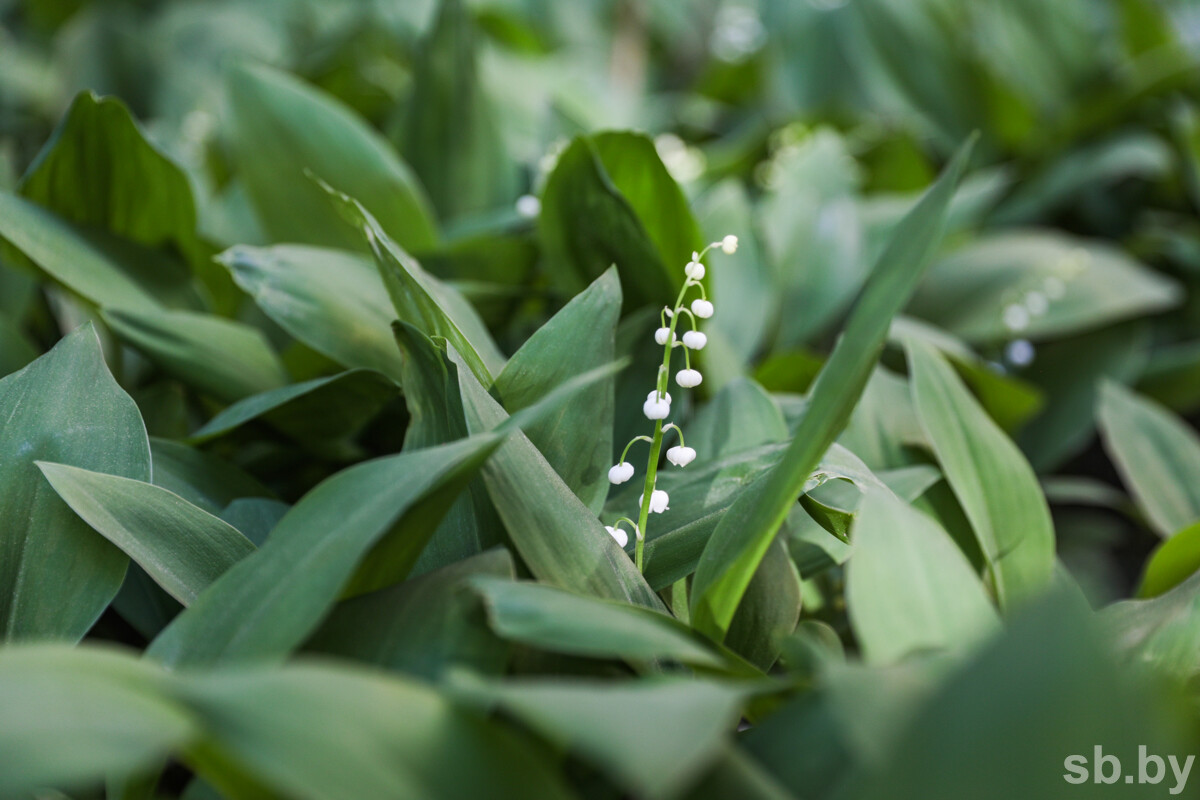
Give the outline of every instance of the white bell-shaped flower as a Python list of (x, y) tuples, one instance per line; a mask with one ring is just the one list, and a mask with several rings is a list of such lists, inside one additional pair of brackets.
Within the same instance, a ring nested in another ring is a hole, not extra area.
[[(667, 492), (662, 490), (653, 490), (651, 495), (649, 509), (653, 513), (661, 513), (669, 509), (669, 496)], [(644, 492), (639, 498), (639, 506), (644, 502)]]
[(683, 388), (692, 388), (700, 384), (703, 378), (700, 372), (694, 369), (685, 369), (679, 371), (676, 376), (676, 380), (679, 386)]
[(663, 400), (668, 404), (672, 403), (672, 398), (669, 392), (662, 392), (655, 390), (647, 394), (647, 400)]
[(628, 543), (628, 534), (621, 528), (610, 526), (605, 526), (606, 530), (613, 538), (620, 547), (624, 548)]
[(738, 238), (734, 235), (726, 235), (721, 242), (721, 248), (725, 254), (733, 255), (736, 251), (738, 246)]
[(704, 265), (698, 261), (690, 261), (685, 267), (685, 275), (690, 279), (696, 281), (702, 280), (706, 274), (706, 270)]
[(660, 327), (655, 331), (654, 338), (658, 345), (666, 345), (669, 337), (673, 339), (674, 338), (669, 327)]
[(664, 398), (660, 398), (656, 392), (652, 392), (648, 399), (644, 402), (643, 409), (644, 415), (651, 420), (658, 420), (665, 419), (670, 413), (670, 400), (668, 395)]
[(681, 445), (677, 445), (668, 449), (666, 455), (668, 461), (677, 466), (681, 467), (685, 467), (695, 459), (696, 455), (695, 449)]
[(608, 473), (609, 482), (615, 485), (623, 483), (627, 481), (634, 475), (635, 469), (631, 463), (623, 461), (611, 467)]
[(684, 333), (682, 339), (685, 346), (693, 350), (699, 350), (704, 348), (707, 342), (707, 336), (703, 332), (692, 330)]
[(712, 317), (714, 310), (713, 304), (707, 300), (696, 298), (691, 305), (691, 309), (695, 316), (704, 319)]

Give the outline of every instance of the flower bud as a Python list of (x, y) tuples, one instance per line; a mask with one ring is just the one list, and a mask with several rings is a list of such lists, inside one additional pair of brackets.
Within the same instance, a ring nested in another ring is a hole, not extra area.
[(628, 462), (622, 462), (613, 466), (608, 473), (609, 482), (615, 485), (623, 483), (629, 480), (633, 475), (635, 471), (634, 466)]
[(692, 302), (691, 309), (695, 316), (701, 318), (706, 319), (712, 317), (714, 311), (713, 304), (706, 300), (698, 298)]
[(654, 338), (658, 345), (666, 345), (669, 337), (673, 338), (669, 327), (660, 327), (655, 331)]
[(613, 538), (620, 547), (624, 548), (628, 542), (628, 536), (626, 532), (619, 528), (611, 526), (605, 526), (606, 530)]
[(685, 268), (685, 274), (689, 279), (697, 281), (702, 280), (706, 273), (704, 265), (697, 261), (692, 261), (687, 264)]
[[(651, 495), (649, 509), (653, 513), (661, 513), (669, 509), (669, 496), (667, 492), (662, 490), (653, 490)], [(639, 506), (644, 502), (644, 492), (639, 498)]]
[(725, 254), (733, 254), (736, 252), (738, 244), (738, 238), (734, 235), (726, 235), (721, 242), (721, 248)]
[(684, 333), (682, 339), (685, 346), (693, 350), (699, 350), (704, 348), (707, 342), (707, 336), (702, 332), (693, 330)]
[(681, 467), (685, 467), (695, 459), (696, 453), (694, 449), (686, 446), (678, 445), (668, 449), (666, 455), (668, 461), (677, 466)]
[(676, 380), (678, 385), (683, 388), (692, 388), (700, 384), (703, 378), (700, 372), (694, 369), (685, 369), (679, 371), (676, 376)]

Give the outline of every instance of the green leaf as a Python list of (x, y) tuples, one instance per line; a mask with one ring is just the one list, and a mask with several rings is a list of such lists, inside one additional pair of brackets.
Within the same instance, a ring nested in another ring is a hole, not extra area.
[(369, 245), (400, 320), (410, 323), (428, 336), (440, 336), (448, 340), (462, 356), (481, 383), (490, 386), (494, 376), (502, 371), (505, 360), (476, 312), (458, 292), (429, 274), (383, 230), (371, 214), (356, 200), (326, 187), (332, 202), (359, 231)]
[(671, 798), (697, 778), (718, 756), (737, 721), (744, 690), (709, 681), (672, 679), (636, 682), (560, 680), (534, 680), (487, 683), (463, 680), (459, 691), (482, 702), (498, 705), (555, 743), (597, 766), (636, 797)]
[(1097, 413), (1104, 443), (1123, 480), (1153, 528), (1160, 536), (1167, 537), (1199, 520), (1200, 516), (1200, 439), (1192, 428), (1161, 406), (1111, 381), (1102, 383)]
[(765, 555), (748, 587), (731, 624), (725, 642), (728, 647), (764, 671), (768, 671), (779, 657), (784, 639), (793, 633), (799, 620), (802, 604), (801, 591), (801, 576), (782, 541), (776, 539)]
[(278, 669), (264, 668), (196, 675), (181, 688), (181, 694), (206, 730), (206, 741), (188, 754), (198, 772), (226, 796), (248, 796), (236, 790), (241, 776), (250, 775), (274, 791), (266, 795), (322, 800), (423, 800), (453, 800), (470, 797), (524, 800), (531, 797), (564, 800), (572, 796), (540, 749), (500, 725), (459, 709), (427, 685), (374, 672), (331, 665), (295, 665)]
[(506, 581), (492, 578), (476, 578), (470, 585), (484, 597), (491, 627), (503, 638), (548, 651), (586, 657), (644, 662), (667, 659), (694, 666), (723, 669), (728, 663), (699, 639), (683, 624), (664, 614), (644, 608), (581, 595), (539, 583)]
[[(597, 518), (571, 491), (524, 433), (513, 433), (484, 467), (483, 474), (488, 492), (518, 553), (536, 578), (552, 585), (604, 598), (619, 600), (658, 609), (663, 606), (629, 558), (606, 531)], [(473, 434), (493, 429), (510, 419), (502, 407), (488, 395), (469, 370), (457, 370), (466, 420)]]
[(408, 673), (436, 681), (449, 667), (462, 666), (484, 674), (502, 674), (508, 658), (509, 646), (488, 629), (481, 599), (472, 589), (474, 579), (485, 576), (512, 581), (516, 576), (512, 556), (501, 547), (468, 557), (400, 584), (339, 603), (307, 644), (306, 649), (382, 666), (386, 669)]
[(0, 380), (0, 409), (4, 409), (5, 424), (0, 428), (0, 640), (53, 639), (76, 641), (84, 635), (116, 595), (126, 571), (127, 559), (120, 551), (93, 531), (48, 487), (35, 462), (47, 460), (142, 480), (150, 478), (150, 452), (143, 422), (132, 399), (115, 383), (103, 360), (95, 331), (87, 324), (62, 339), (51, 351), (20, 371)]
[(786, 440), (788, 436), (788, 429), (781, 411), (769, 394), (759, 384), (748, 378), (742, 378), (725, 385), (695, 416), (685, 429), (689, 445), (698, 451), (697, 466), (708, 460), (715, 460), (727, 455)]
[(264, 231), (274, 241), (360, 250), (363, 244), (356, 231), (332, 210), (322, 189), (309, 178), (310, 174), (359, 199), (389, 234), (407, 248), (419, 250), (431, 247), (437, 238), (427, 198), (413, 174), (378, 134), (338, 101), (291, 76), (268, 67), (243, 65), (230, 71), (228, 85), (234, 132), (233, 141), (239, 173)]
[(913, 403), (908, 380), (879, 365), (872, 374), (839, 441), (863, 460), (870, 468), (878, 470), (899, 468), (909, 465), (914, 459), (907, 446), (924, 439)]
[(395, 378), (400, 376), (401, 364), (390, 326), (397, 313), (389, 301), (379, 272), (369, 257), (336, 250), (294, 245), (279, 245), (271, 248), (233, 247), (216, 258), (230, 270), (235, 282), (252, 297), (266, 315), (299, 341), (344, 366), (373, 369)]
[(980, 579), (948, 534), (933, 520), (884, 490), (867, 491), (856, 515), (851, 534), (853, 553), (847, 565), (846, 601), (856, 637), (868, 663), (887, 664), (928, 651), (963, 652), (999, 630), (999, 620)]
[(722, 639), (752, 577), (813, 469), (845, 426), (881, 351), (891, 319), (908, 299), (939, 237), (945, 211), (971, 151), (970, 141), (959, 152), (938, 181), (903, 220), (872, 273), (831, 356), (816, 381), (806, 412), (781, 463), (741, 493), (707, 542), (692, 586), (691, 607), (693, 625), (713, 638)]
[[(615, 270), (610, 269), (542, 326), (516, 352), (496, 379), (495, 393), (503, 406), (513, 414), (535, 403), (556, 386), (573, 377), (613, 361), (615, 332), (621, 306), (621, 289)], [(560, 410), (558, 414), (527, 427), (525, 433), (570, 489), (593, 511), (600, 511), (608, 490), (607, 470), (611, 461), (615, 379), (609, 378)]]
[(1196, 624), (1200, 616), (1200, 575), (1193, 575), (1186, 580), (1158, 597), (1122, 601), (1105, 608), (1099, 616), (1103, 629), (1110, 636), (1116, 648), (1134, 663), (1150, 666), (1183, 682), (1194, 680), (1200, 669), (1200, 627)]
[(1185, 581), (1200, 569), (1200, 521), (1179, 531), (1163, 542), (1155, 549), (1146, 563), (1137, 596), (1141, 598), (1152, 598), (1163, 594)]
[(22, 198), (0, 191), (0, 236), (32, 261), (51, 278), (92, 303), (106, 307), (152, 311), (163, 305), (196, 308), (201, 304), (190, 283), (190, 276), (182, 265), (144, 248), (95, 230), (85, 230)]
[(0, 313), (0, 377), (3, 377), (22, 368), (38, 357), (39, 351), (24, 332), (5, 314)]
[(1055, 563), (1055, 535), (1049, 509), (1033, 471), (1018, 448), (988, 416), (942, 356), (926, 342), (910, 341), (907, 348), (914, 400), (921, 423), (946, 478), (972, 526), (987, 563), (993, 589), (1001, 608), (1006, 612), (1046, 589), (1051, 581)]
[[(626, 197), (607, 172), (596, 140), (578, 136), (559, 157), (542, 193), (542, 210), (538, 220), (539, 234), (545, 248), (550, 281), (567, 293), (577, 293), (614, 264), (618, 269), (627, 306), (660, 305), (675, 296), (683, 282), (682, 269), (694, 246), (681, 255), (682, 260), (666, 262), (646, 224), (640, 219), (632, 200)], [(649, 142), (631, 134), (612, 134), (623, 138), (610, 140), (607, 149), (611, 156), (621, 143), (630, 149), (629, 159), (639, 162), (652, 188), (670, 180)], [(627, 177), (633, 170), (630, 161), (622, 159)], [(682, 202), (686, 213), (686, 201), (678, 200), (668, 206), (677, 209)], [(679, 191), (672, 180), (669, 186)]]
[(1107, 323), (1160, 311), (1179, 303), (1180, 295), (1177, 283), (1145, 268), (1116, 248), (1043, 230), (994, 233), (959, 249), (933, 266), (908, 311), (970, 342), (1002, 342), (1016, 335), (1035, 340), (1093, 329)]
[[(1068, 603), (1069, 596), (1057, 594), (1028, 608), (1011, 623), (1005, 635), (990, 644), (967, 665), (950, 676), (904, 723), (893, 748), (868, 766), (862, 781), (843, 795), (858, 800), (886, 797), (898, 800), (963, 797), (997, 800), (1018, 797), (1034, 800), (1060, 800), (1071, 792), (1064, 790), (1064, 759), (1071, 754), (1083, 754), (1095, 770), (1094, 752), (1117, 755), (1128, 773), (1142, 746), (1150, 753), (1188, 752), (1191, 739), (1168, 704), (1183, 702), (1118, 668), (1084, 608)], [(1084, 790), (1084, 794), (1103, 796), (1106, 792)]]
[(279, 523), (264, 546), (223, 574), (151, 644), (148, 654), (170, 666), (193, 665), (248, 659), (279, 659), (311, 633), (373, 547), (378, 554), (370, 559), (377, 579), (387, 573), (399, 580), (413, 563), (447, 506), (500, 441), (494, 436), (484, 435), (436, 448), (380, 458), (350, 467), (327, 479), (302, 498)]
[(282, 363), (260, 331), (246, 324), (203, 313), (186, 311), (104, 309), (103, 316), (105, 321), (120, 338), (140, 350), (165, 371), (197, 389), (218, 399), (229, 402), (286, 385), (288, 378)]
[(19, 183), (19, 194), (73, 223), (106, 230), (117, 236), (150, 247), (169, 246), (188, 256), (197, 248), (195, 206), (186, 174), (147, 139), (123, 102), (87, 91), (77, 94), (66, 114)]
[(398, 396), (399, 390), (393, 380), (373, 370), (355, 369), (332, 376), (289, 385), (247, 397), (226, 408), (193, 434), (191, 440), (206, 440), (223, 435), (254, 420), (260, 420), (304, 443), (337, 442), (355, 434), (389, 402)]
[(517, 177), (512, 160), (504, 149), (503, 126), (509, 117), (496, 113), (481, 81), (477, 61), (479, 38), (472, 11), (463, 0), (443, 0), (431, 29), (418, 46), (412, 67), (412, 85), (404, 134), (403, 150), (424, 184), (441, 219), (451, 220), (509, 204), (517, 195)]
[(40, 789), (88, 790), (103, 784), (106, 775), (128, 773), (154, 765), (196, 736), (196, 722), (186, 710), (168, 697), (160, 670), (123, 652), (93, 647), (77, 648), (53, 644), (0, 648), (0, 758), (5, 766), (0, 772), (0, 797), (45, 796)]
[(235, 528), (166, 490), (148, 483), (59, 464), (39, 462), (38, 466), (59, 495), (85, 522), (132, 558), (164, 589), (186, 607), (194, 602), (200, 593), (232, 566), (255, 550), (254, 545)]

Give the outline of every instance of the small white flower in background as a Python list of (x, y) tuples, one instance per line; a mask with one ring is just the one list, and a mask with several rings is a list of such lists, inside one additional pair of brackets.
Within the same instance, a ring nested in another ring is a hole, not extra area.
[(726, 235), (721, 242), (721, 248), (724, 253), (730, 255), (734, 254), (736, 252), (738, 245), (738, 238), (734, 235)]
[[(667, 492), (662, 490), (653, 490), (651, 494), (649, 510), (653, 513), (661, 513), (669, 509), (669, 496)], [(644, 492), (639, 498), (639, 506), (644, 502)]]
[(1018, 367), (1024, 367), (1029, 365), (1033, 362), (1035, 355), (1035, 350), (1034, 346), (1030, 341), (1023, 339), (1017, 339), (1009, 343), (1005, 349), (1005, 358), (1011, 364)]
[(1030, 315), (1028, 310), (1023, 306), (1016, 304), (1010, 304), (1003, 310), (1002, 320), (1005, 327), (1012, 331), (1021, 331), (1028, 327), (1030, 320)]
[(704, 265), (697, 261), (690, 261), (685, 267), (685, 274), (690, 280), (699, 281), (703, 279), (706, 273)]
[(609, 482), (615, 485), (623, 483), (627, 481), (633, 476), (635, 469), (631, 463), (624, 461), (615, 465), (609, 470), (608, 474)]
[(1041, 292), (1035, 291), (1030, 291), (1025, 295), (1024, 302), (1025, 307), (1031, 315), (1036, 316), (1044, 315), (1049, 310), (1049, 301), (1046, 295)]
[(519, 215), (525, 218), (535, 218), (540, 214), (541, 208), (541, 204), (539, 198), (530, 194), (520, 196), (516, 202), (516, 210)]
[(666, 345), (669, 337), (673, 337), (669, 327), (660, 327), (655, 331), (654, 338), (658, 345)]
[(680, 467), (685, 467), (695, 459), (696, 453), (694, 449), (686, 446), (678, 445), (668, 449), (666, 455), (667, 459), (673, 464)]
[(620, 547), (624, 548), (628, 542), (628, 534), (623, 530), (619, 528), (611, 526), (605, 526), (606, 530), (613, 538)]
[(707, 335), (701, 332), (693, 330), (684, 333), (682, 339), (685, 346), (693, 350), (698, 350), (703, 349), (707, 342)]
[(712, 317), (714, 311), (713, 304), (709, 301), (702, 299), (695, 299), (691, 305), (691, 309), (695, 316), (704, 319)]
[(650, 393), (643, 406), (644, 415), (651, 420), (656, 420), (665, 419), (670, 413), (670, 395), (668, 394), (664, 397), (660, 397), (657, 391)]
[(685, 369), (679, 371), (676, 376), (676, 380), (679, 386), (683, 388), (692, 388), (700, 384), (703, 378), (700, 372), (694, 369)]

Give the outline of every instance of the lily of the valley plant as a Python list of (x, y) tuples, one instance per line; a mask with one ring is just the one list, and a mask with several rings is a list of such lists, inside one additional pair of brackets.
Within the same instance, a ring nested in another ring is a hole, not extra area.
[[(637, 441), (650, 442), (643, 492), (639, 499), (638, 522), (623, 517), (607, 529), (621, 547), (628, 545), (628, 534), (619, 527), (624, 522), (631, 527), (635, 536), (635, 564), (642, 571), (645, 538), (650, 514), (668, 511), (670, 499), (667, 492), (656, 488), (658, 466), (665, 434), (673, 430), (678, 439), (678, 444), (667, 449), (666, 458), (672, 464), (683, 469), (696, 458), (696, 451), (686, 445), (682, 430), (675, 423), (666, 421), (671, 413), (672, 395), (667, 391), (673, 352), (676, 347), (683, 347), (684, 366), (674, 377), (679, 388), (692, 389), (703, 381), (702, 373), (692, 367), (690, 351), (704, 349), (708, 337), (698, 329), (698, 320), (711, 318), (715, 310), (702, 283), (707, 271), (703, 261), (710, 251), (717, 247), (730, 256), (737, 251), (737, 236), (727, 235), (721, 241), (711, 243), (700, 252), (693, 252), (691, 260), (684, 267), (685, 280), (673, 306), (664, 306), (660, 314), (660, 326), (654, 333), (655, 342), (664, 348), (662, 362), (658, 370), (655, 388), (647, 396), (642, 409), (647, 419), (654, 422), (653, 436), (637, 435), (624, 448), (620, 461), (608, 471), (609, 481), (616, 486), (633, 478), (635, 467), (625, 459)], [(676, 329), (681, 315), (687, 315), (690, 329), (677, 338)], [(699, 295), (687, 303), (689, 294), (694, 288)]]

